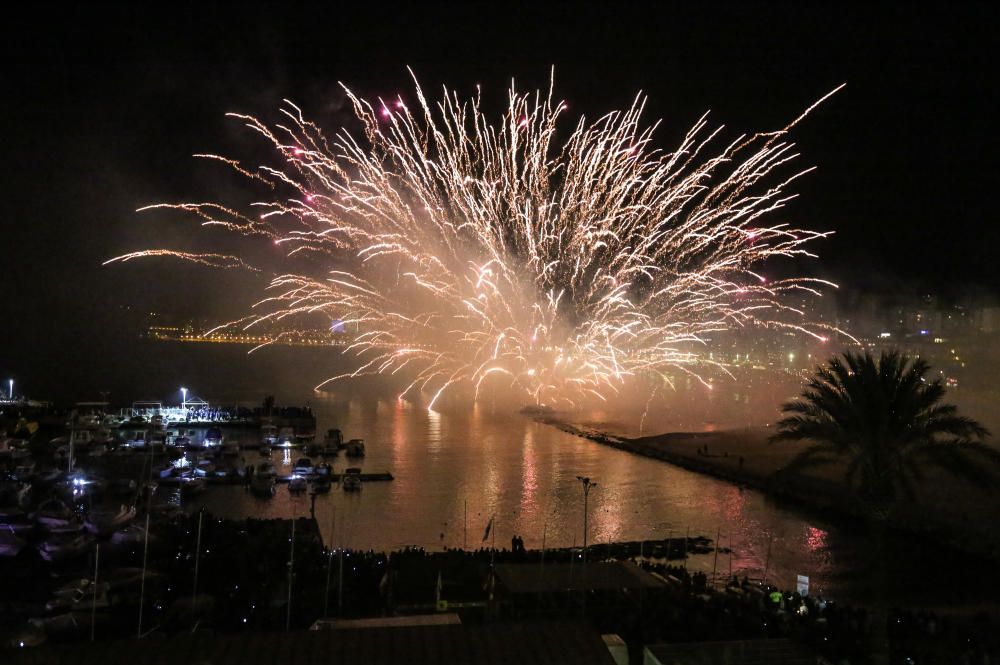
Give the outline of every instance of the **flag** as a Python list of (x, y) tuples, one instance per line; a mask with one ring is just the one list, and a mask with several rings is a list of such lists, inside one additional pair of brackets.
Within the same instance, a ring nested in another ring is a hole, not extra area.
[(493, 526), (495, 515), (490, 517), (490, 519), (486, 527), (482, 541), (485, 543), (488, 539)]

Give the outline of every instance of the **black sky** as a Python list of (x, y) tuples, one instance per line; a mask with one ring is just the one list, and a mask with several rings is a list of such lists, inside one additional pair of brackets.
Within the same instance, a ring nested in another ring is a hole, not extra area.
[(196, 228), (182, 220), (151, 220), (132, 212), (143, 203), (206, 197), (241, 184), (191, 160), (194, 152), (252, 150), (253, 137), (222, 117), (231, 109), (271, 117), (282, 97), (290, 98), (330, 131), (343, 119), (338, 79), (366, 94), (394, 95), (408, 89), (408, 64), (429, 89), (442, 83), (467, 93), (478, 83), (499, 103), (512, 76), (526, 87), (546, 86), (551, 65), (556, 67), (557, 92), (576, 110), (592, 116), (629, 102), (640, 88), (650, 95), (648, 119), (664, 118), (658, 140), (667, 149), (705, 110), (735, 132), (776, 129), (840, 82), (849, 85), (795, 131), (803, 162), (820, 168), (800, 183), (789, 216), (797, 225), (836, 231), (836, 237), (814, 248), (822, 255), (814, 270), (852, 288), (909, 288), (957, 295), (972, 284), (998, 291), (996, 207), (998, 138), (997, 9), (985, 4), (920, 10), (905, 5), (884, 9), (839, 4), (805, 8), (785, 4), (657, 3), (650, 8), (618, 8), (615, 3), (573, 3), (539, 10), (532, 4), (432, 6), (418, 3), (403, 11), (388, 3), (353, 3), (311, 7), (241, 3), (229, 9), (206, 9), (199, 4), (160, 3), (156, 9), (79, 3), (75, 8), (45, 7), (9, 18), (4, 29), (4, 93), (0, 98), (5, 273), (6, 324), (0, 356), (0, 370), (34, 377), (40, 387), (76, 380), (95, 362), (121, 362), (129, 350), (120, 305), (193, 315), (223, 300), (228, 277), (165, 263), (102, 269), (102, 260), (133, 248), (195, 242)]

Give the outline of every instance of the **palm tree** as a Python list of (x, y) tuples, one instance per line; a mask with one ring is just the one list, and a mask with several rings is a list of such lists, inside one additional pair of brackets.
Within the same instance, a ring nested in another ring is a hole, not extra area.
[(982, 461), (1000, 462), (1000, 453), (982, 442), (990, 433), (977, 421), (958, 415), (956, 406), (940, 403), (946, 391), (940, 379), (926, 380), (929, 364), (920, 358), (910, 358), (896, 351), (883, 352), (877, 360), (869, 353), (847, 352), (817, 369), (799, 398), (783, 405), (784, 418), (777, 423), (778, 430), (771, 441), (807, 440), (815, 444), (799, 454), (781, 471), (785, 474), (813, 466), (846, 461), (846, 482), (870, 519), (885, 521), (901, 492), (911, 499), (927, 465), (935, 465), (977, 484), (986, 485), (996, 478)]
[(778, 430), (771, 441), (809, 441), (814, 444), (797, 455), (782, 471), (783, 476), (816, 465), (846, 461), (846, 482), (868, 519), (874, 547), (874, 579), (872, 655), (875, 662), (887, 662), (885, 529), (890, 514), (901, 492), (911, 499), (927, 465), (935, 465), (982, 486), (996, 479), (985, 461), (1000, 462), (1000, 453), (981, 442), (990, 434), (979, 422), (959, 415), (955, 406), (941, 403), (945, 390), (940, 379), (926, 380), (929, 365), (920, 358), (911, 359), (897, 352), (883, 352), (877, 360), (869, 353), (847, 352), (818, 368), (799, 398), (782, 406), (785, 417), (778, 422)]

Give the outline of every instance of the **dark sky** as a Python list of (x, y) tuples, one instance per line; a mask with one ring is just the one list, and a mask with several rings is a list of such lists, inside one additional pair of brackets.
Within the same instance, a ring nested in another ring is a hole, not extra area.
[(778, 128), (842, 81), (849, 85), (795, 131), (805, 164), (820, 166), (796, 188), (802, 195), (788, 212), (797, 225), (837, 231), (834, 239), (815, 247), (823, 259), (813, 269), (851, 288), (910, 288), (958, 295), (971, 284), (998, 291), (996, 207), (998, 138), (997, 9), (984, 5), (930, 9), (831, 6), (805, 9), (773, 3), (754, 8), (711, 3), (656, 3), (657, 9), (618, 9), (615, 3), (573, 3), (539, 11), (529, 4), (434, 6), (415, 3), (419, 10), (399, 11), (390, 3), (328, 3), (318, 9), (238, 3), (231, 11), (175, 2), (155, 10), (80, 3), (74, 8), (45, 8), (5, 20), (2, 113), (4, 280), (5, 320), (0, 367), (43, 389), (84, 376), (97, 363), (126, 363), (130, 347), (122, 306), (194, 314), (219, 305), (232, 278), (164, 262), (102, 269), (102, 260), (130, 249), (166, 244), (189, 246), (202, 237), (190, 222), (153, 220), (132, 212), (146, 202), (216, 198), (241, 184), (191, 160), (191, 153), (216, 151), (245, 156), (255, 140), (222, 115), (233, 109), (271, 118), (282, 97), (292, 98), (331, 132), (343, 118), (338, 79), (369, 96), (408, 90), (408, 64), (430, 90), (442, 83), (467, 93), (478, 83), (499, 103), (512, 76), (526, 87), (546, 86), (551, 64), (556, 67), (557, 91), (576, 110), (592, 116), (629, 102), (640, 88), (650, 95), (648, 119), (664, 118), (658, 140), (668, 149), (705, 110), (735, 132)]

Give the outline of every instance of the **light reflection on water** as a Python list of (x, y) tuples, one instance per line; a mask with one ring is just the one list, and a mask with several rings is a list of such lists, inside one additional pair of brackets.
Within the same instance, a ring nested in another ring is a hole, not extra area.
[[(816, 533), (829, 529), (768, 503), (760, 494), (659, 462), (609, 448), (568, 434), (515, 413), (501, 412), (482, 406), (455, 412), (434, 413), (414, 404), (392, 400), (328, 400), (313, 403), (319, 433), (338, 426), (347, 438), (364, 437), (367, 456), (360, 460), (334, 459), (335, 470), (357, 465), (367, 472), (391, 471), (395, 481), (366, 483), (361, 493), (346, 493), (337, 488), (316, 498), (316, 516), (326, 542), (357, 548), (384, 550), (413, 545), (429, 548), (483, 546), (482, 536), (490, 516), (495, 515), (496, 545), (509, 547), (511, 536), (519, 534), (528, 548), (541, 547), (543, 530), (548, 547), (579, 545), (583, 539), (583, 494), (577, 476), (588, 476), (599, 484), (590, 494), (590, 543), (701, 534), (714, 539), (720, 529), (722, 546), (734, 545), (733, 569), (754, 576), (763, 574), (769, 533), (774, 533), (768, 577), (792, 586), (796, 573), (810, 574), (816, 589), (835, 585), (830, 573), (836, 565), (822, 547), (816, 548)], [(293, 495), (282, 485), (273, 499), (254, 498), (241, 487), (219, 486), (188, 502), (185, 509), (203, 507), (224, 518), (308, 516), (311, 502), (307, 494)], [(271, 460), (286, 474), (303, 452), (276, 449)], [(690, 567), (711, 571), (713, 556), (692, 557)], [(719, 567), (720, 571), (729, 569), (725, 554)], [(257, 453), (250, 453), (246, 461), (253, 463)]]
[[(346, 493), (335, 486), (330, 494), (316, 497), (316, 514), (325, 542), (355, 548), (386, 550), (412, 545), (429, 548), (480, 546), (487, 522), (494, 514), (496, 545), (509, 547), (511, 536), (520, 535), (529, 549), (542, 546), (543, 531), (548, 547), (581, 545), (583, 500), (579, 476), (589, 476), (599, 484), (589, 496), (590, 543), (705, 535), (734, 550), (732, 555), (719, 554), (718, 571), (760, 577), (766, 566), (768, 580), (793, 589), (796, 574), (810, 575), (813, 592), (847, 599), (865, 591), (865, 537), (773, 503), (760, 493), (581, 439), (517, 414), (482, 406), (440, 414), (400, 400), (327, 399), (313, 403), (319, 433), (338, 426), (347, 438), (365, 438), (367, 456), (361, 460), (334, 459), (334, 467), (359, 466), (366, 472), (391, 471), (395, 481), (366, 483), (360, 493)], [(236, 486), (219, 486), (187, 504), (187, 510), (203, 506), (223, 518), (309, 516), (310, 500), (306, 494), (292, 495), (281, 485), (273, 499), (259, 499)], [(284, 474), (303, 453), (276, 450), (272, 459)], [(715, 559), (710, 554), (691, 557), (688, 567), (710, 573)]]

